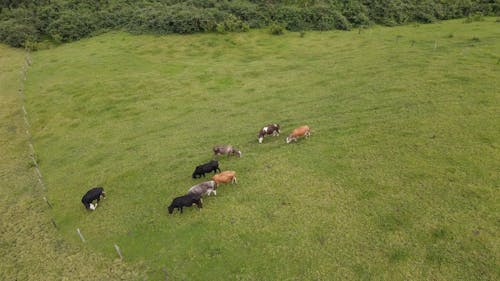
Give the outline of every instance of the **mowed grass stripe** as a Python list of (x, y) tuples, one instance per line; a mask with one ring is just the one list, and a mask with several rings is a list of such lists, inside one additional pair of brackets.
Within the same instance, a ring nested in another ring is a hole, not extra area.
[[(498, 25), (492, 18), (466, 25), (459, 20), (430, 25), (367, 29), (360, 32), (307, 32), (303, 38), (294, 33), (273, 37), (262, 31), (227, 35), (209, 34), (156, 37), (112, 33), (34, 54), (34, 63), (27, 82), (28, 108), (32, 116), (34, 139), (56, 217), (67, 240), (79, 242), (73, 230), (79, 226), (88, 238), (90, 247), (112, 257), (113, 249), (101, 246), (118, 242), (128, 260), (147, 262), (155, 271), (150, 278), (159, 278), (165, 268), (173, 278), (219, 280), (221, 276), (244, 280), (383, 279), (493, 280), (498, 273), (495, 263), (498, 253), (496, 215), (498, 191), (498, 114), (499, 110)], [(243, 151), (242, 159), (220, 157), (221, 168), (238, 172), (239, 185), (221, 187), (217, 197), (206, 198), (204, 210), (187, 209), (183, 215), (167, 216), (166, 206), (199, 180), (189, 178), (195, 166), (212, 159), (211, 147), (216, 144), (231, 144)], [(91, 214), (84, 211), (78, 199), (93, 185), (104, 185), (109, 197)], [(312, 137), (287, 146), (283, 139), (294, 127), (305, 124), (312, 126)], [(279, 122), (283, 128), (281, 137), (267, 137), (260, 146), (256, 138), (258, 129), (269, 122)]]

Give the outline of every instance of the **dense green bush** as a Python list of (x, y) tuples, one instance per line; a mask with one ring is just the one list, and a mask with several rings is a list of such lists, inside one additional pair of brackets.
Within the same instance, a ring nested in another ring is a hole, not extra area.
[(307, 23), (305, 16), (304, 9), (299, 8), (294, 6), (279, 6), (270, 8), (270, 20), (274, 23), (280, 23), (288, 30), (293, 31), (297, 31), (307, 29), (311, 27)]
[(347, 21), (349, 21), (352, 25), (357, 26), (366, 26), (370, 25), (370, 20), (368, 16), (368, 9), (361, 3), (358, 1), (352, 0), (350, 1), (346, 1), (343, 6), (342, 9), (342, 13), (345, 17)]
[(36, 30), (33, 25), (29, 24), (16, 22), (16, 20), (9, 20), (0, 22), (0, 41), (14, 47), (23, 47), (28, 45), (28, 42), (34, 42), (38, 40), (38, 35)]
[(280, 35), (284, 34), (285, 30), (285, 28), (282, 24), (278, 23), (273, 23), (269, 26), (269, 30), (270, 34), (275, 35)]
[(412, 22), (430, 23), (438, 20), (481, 15), (500, 15), (500, 1), (496, 0), (139, 0), (135, 1), (129, 0), (0, 0), (0, 41), (13, 46), (24, 46), (26, 42), (35, 42), (45, 37), (58, 42), (68, 42), (111, 29), (123, 29), (138, 33), (155, 33), (159, 34), (172, 33), (219, 32), (239, 32), (254, 28), (264, 27), (275, 23), (291, 31), (340, 29), (348, 30), (354, 27), (364, 27), (373, 23), (392, 26)]
[(216, 30), (220, 33), (235, 32), (245, 32), (249, 31), (250, 28), (248, 24), (244, 22), (243, 21), (232, 14), (228, 14), (222, 23), (217, 24)]
[(259, 28), (267, 25), (269, 20), (268, 13), (262, 9), (256, 4), (248, 1), (238, 0), (234, 1), (224, 1), (216, 5), (217, 8), (230, 14), (234, 15), (242, 21), (247, 23), (250, 28)]
[(89, 13), (81, 13), (81, 11), (66, 10), (60, 14), (58, 18), (51, 22), (47, 27), (47, 32), (52, 38), (58, 42), (68, 42), (76, 40), (84, 37), (90, 34), (96, 30), (96, 17)]
[(38, 22), (37, 17), (34, 16), (32, 11), (28, 9), (18, 8), (6, 9), (0, 14), (0, 42), (3, 42), (11, 46), (18, 47), (24, 47), (26, 42), (36, 42), (39, 38), (39, 32), (37, 29)]

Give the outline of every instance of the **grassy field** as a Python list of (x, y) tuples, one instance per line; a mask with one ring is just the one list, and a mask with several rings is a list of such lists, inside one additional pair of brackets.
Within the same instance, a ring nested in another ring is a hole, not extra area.
[(0, 255), (3, 259), (0, 263), (0, 280), (128, 280), (141, 279), (145, 274), (145, 265), (132, 266), (116, 260), (107, 258), (99, 253), (91, 253), (91, 250), (66, 242), (64, 238), (53, 226), (48, 205), (44, 202), (42, 189), (38, 182), (30, 161), (29, 137), (26, 133), (27, 127), (24, 122), (22, 110), (23, 100), (18, 91), (21, 87), (21, 71), (25, 62), (25, 55), (23, 51), (0, 46), (0, 159), (0, 211), (1, 215), (0, 224)]
[[(227, 35), (207, 34), (184, 36), (134, 36), (117, 32), (34, 53), (26, 85), (26, 105), (32, 125), (33, 141), (59, 233), (68, 245), (83, 247), (75, 229), (80, 228), (87, 241), (83, 249), (96, 252), (107, 262), (117, 258), (113, 245), (119, 245), (130, 268), (146, 264), (149, 280), (217, 280), (497, 280), (499, 276), (500, 94), (500, 23), (489, 17), (484, 21), (465, 24), (460, 20), (427, 25), (367, 29), (362, 31), (289, 33), (275, 37), (263, 31)], [(184, 214), (168, 215), (166, 209), (171, 200), (202, 180), (190, 179), (195, 166), (212, 159), (211, 146), (228, 143), (242, 150), (243, 158), (220, 158), (221, 169), (238, 171), (238, 185), (221, 187), (216, 197), (205, 198), (203, 211), (189, 207)], [(109, 197), (93, 212), (84, 211), (80, 198), (88, 188), (103, 185)], [(307, 124), (312, 128), (312, 137), (287, 146), (284, 136), (298, 125)], [(256, 133), (264, 124), (281, 123), (283, 134), (258, 145)]]

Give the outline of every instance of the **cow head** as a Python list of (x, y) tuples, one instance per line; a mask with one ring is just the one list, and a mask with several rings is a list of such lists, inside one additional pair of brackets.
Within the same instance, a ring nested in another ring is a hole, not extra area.
[(232, 154), (237, 156), (240, 157), (242, 156), (242, 154), (240, 150), (234, 149), (232, 150)]

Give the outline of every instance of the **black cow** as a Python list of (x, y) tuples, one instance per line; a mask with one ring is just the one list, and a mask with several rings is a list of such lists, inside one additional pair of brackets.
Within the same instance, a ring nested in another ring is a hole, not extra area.
[(201, 178), (201, 176), (205, 177), (205, 173), (213, 172), (216, 173), (217, 171), (220, 172), (219, 165), (218, 161), (214, 160), (211, 160), (210, 162), (200, 165), (195, 168), (195, 170), (192, 175), (192, 178)]
[(170, 213), (171, 215), (176, 207), (182, 214), (183, 210), (183, 207), (189, 207), (195, 204), (199, 207), (197, 208), (202, 208), (202, 204), (201, 195), (197, 194), (186, 194), (186, 195), (174, 198), (168, 209), (169, 215)]
[[(86, 209), (94, 211), (97, 206), (97, 204), (100, 200), (101, 196), (105, 198), (107, 196), (106, 195), (103, 188), (101, 187), (95, 187), (86, 192), (86, 194), (82, 197), (81, 201), (84, 205)], [(93, 202), (94, 200), (98, 200), (97, 201), (94, 206)]]

